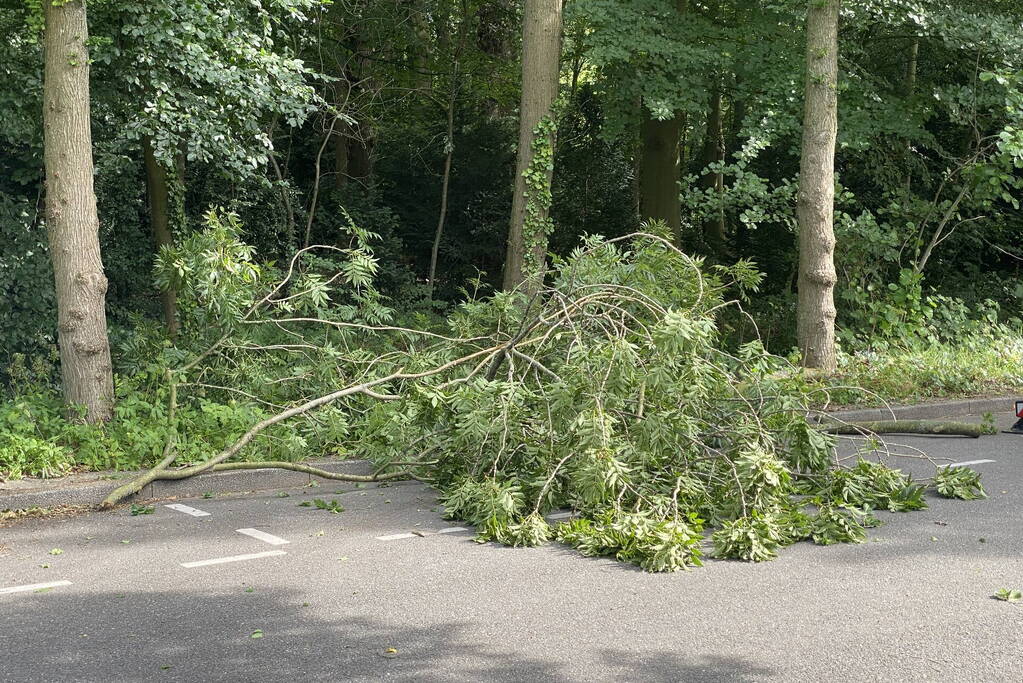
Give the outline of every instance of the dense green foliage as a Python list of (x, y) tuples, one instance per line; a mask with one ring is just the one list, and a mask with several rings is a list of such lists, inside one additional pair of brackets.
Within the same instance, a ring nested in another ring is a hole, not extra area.
[[(325, 454), (370, 456), (383, 467), (407, 466), (442, 489), (449, 514), (476, 523), (481, 538), (528, 546), (556, 539), (590, 555), (611, 555), (659, 572), (699, 565), (709, 537), (714, 555), (760, 562), (796, 541), (857, 542), (876, 521), (870, 510), (920, 510), (928, 484), (943, 496), (970, 499), (985, 495), (974, 472), (943, 467), (930, 482), (912, 481), (872, 451), (850, 466), (835, 461), (833, 438), (816, 430), (813, 411), (826, 405), (1009, 391), (1023, 383), (1023, 285), (1017, 280), (1023, 247), (1023, 4), (1007, 1), (876, 0), (844, 3), (841, 21), (836, 213), (840, 366), (831, 376), (804, 376), (795, 357), (796, 204), (803, 99), (805, 1), (567, 0), (558, 117), (543, 121), (531, 201), (551, 213), (531, 232), (548, 235), (550, 273), (536, 296), (499, 291), (514, 181), (520, 77), (520, 4), (511, 0), (230, 0), (226, 2), (95, 0), (89, 4), (95, 174), (117, 402), (109, 425), (83, 425), (61, 403), (53, 277), (46, 231), (42, 123), (42, 4), (20, 0), (0, 1), (0, 193), (0, 477), (55, 476), (76, 469), (137, 468), (157, 463), (171, 445), (179, 463), (201, 463), (230, 446), (255, 424), (320, 395), (369, 381), (376, 385), (260, 431), (236, 458), (292, 462)], [(640, 126), (648, 118), (678, 121), (680, 235), (640, 223)], [(144, 146), (171, 178), (170, 244), (155, 247)], [(180, 329), (172, 338), (161, 316), (160, 291), (175, 292)], [(446, 204), (435, 282), (425, 283), (442, 203)], [(542, 513), (570, 505), (580, 517), (552, 529)], [(721, 224), (723, 241), (709, 238), (710, 222)]]

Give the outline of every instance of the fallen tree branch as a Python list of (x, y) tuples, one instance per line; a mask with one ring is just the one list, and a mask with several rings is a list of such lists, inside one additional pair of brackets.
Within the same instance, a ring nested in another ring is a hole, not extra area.
[[(293, 417), (306, 413), (338, 399), (356, 394), (364, 394), (393, 401), (397, 396), (376, 394), (371, 388), (397, 380), (417, 379), (439, 374), (480, 357), (502, 352), (504, 344), (478, 351), (422, 372), (407, 373), (400, 369), (385, 376), (347, 387), (305, 402), (260, 421), (228, 447), (205, 462), (177, 470), (167, 469), (177, 455), (171, 450), (172, 441), (168, 441), (168, 449), (163, 460), (156, 466), (131, 482), (117, 488), (108, 495), (101, 504), (101, 509), (108, 509), (130, 496), (136, 494), (153, 481), (183, 479), (210, 471), (267, 467), (281, 468), (280, 463), (225, 463), (268, 427)], [(378, 478), (363, 479), (349, 479), (353, 481), (382, 481)], [(286, 463), (285, 469), (293, 469), (293, 463)]]
[[(222, 471), (265, 469), (281, 469), (305, 473), (329, 480), (360, 482), (379, 482), (405, 478), (414, 478), (408, 470), (403, 470), (386, 474), (361, 475), (346, 473), (338, 473), (304, 464), (285, 461), (257, 461), (255, 462), (237, 462), (223, 463), (213, 466), (209, 471), (217, 472)], [(159, 476), (159, 480), (175, 480), (195, 476), (190, 474), (183, 474), (187, 470), (169, 470)]]
[(822, 425), (822, 431), (833, 434), (849, 435), (894, 434), (941, 435), (962, 436), (976, 438), (991, 432), (985, 425), (959, 422), (940, 422), (916, 420), (890, 420), (888, 421), (870, 421)]

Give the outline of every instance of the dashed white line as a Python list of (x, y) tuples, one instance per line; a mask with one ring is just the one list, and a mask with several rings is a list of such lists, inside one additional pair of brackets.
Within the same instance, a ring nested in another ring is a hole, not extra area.
[(561, 513), (558, 513), (547, 515), (547, 519), (563, 519), (572, 517), (574, 513), (572, 512), (565, 512)]
[(409, 533), (401, 533), (399, 534), (395, 534), (377, 537), (376, 536), (376, 540), (385, 541), (397, 540), (402, 539), (415, 537), (417, 534)]
[(272, 545), (281, 545), (290, 543), (290, 541), (253, 528), (244, 528), (242, 529), (236, 529), (237, 532), (260, 540)]
[(210, 516), (210, 513), (182, 504), (168, 504), (164, 506), (166, 507), (195, 517)]
[(996, 462), (995, 460), (987, 459), (980, 459), (978, 460), (968, 461), (948, 464), (947, 467), (958, 467)]
[(73, 585), (70, 581), (63, 580), (58, 581), (17, 586), (5, 588), (0, 588), (0, 594), (10, 594), (22, 592), (39, 591), (64, 586)]
[(276, 550), (250, 554), (217, 558), (191, 562), (181, 563), (181, 567), (189, 568), (228, 563), (268, 557), (286, 555), (286, 551)]
[(456, 533), (457, 532), (467, 531), (470, 529), (463, 527), (451, 527), (449, 528), (442, 529), (435, 532), (438, 534)]

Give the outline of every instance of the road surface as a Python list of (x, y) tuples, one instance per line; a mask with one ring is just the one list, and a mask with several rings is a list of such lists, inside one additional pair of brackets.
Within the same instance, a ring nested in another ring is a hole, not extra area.
[[(676, 574), (648, 574), (609, 559), (587, 559), (557, 544), (532, 550), (473, 543), (471, 532), (442, 519), (433, 491), (415, 482), (336, 493), (332, 485), (239, 496), (159, 502), (153, 514), (133, 516), (125, 509), (64, 519), (33, 519), (0, 530), (0, 679), (7, 681), (254, 681), (258, 680), (547, 681), (939, 680), (1018, 681), (1023, 675), (1023, 606), (991, 599), (997, 588), (1023, 588), (1023, 436), (1001, 434), (985, 438), (893, 438), (954, 461), (978, 461), (990, 499), (956, 502), (930, 496), (928, 511), (901, 514), (879, 513), (886, 525), (870, 531), (866, 544), (819, 547), (802, 542), (765, 565), (710, 560), (704, 568)], [(336, 500), (346, 508), (340, 515), (298, 504), (316, 498)]]

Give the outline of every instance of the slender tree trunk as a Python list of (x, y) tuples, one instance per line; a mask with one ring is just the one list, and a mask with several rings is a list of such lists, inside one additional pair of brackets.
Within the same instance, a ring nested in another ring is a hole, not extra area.
[(50, 249), (55, 278), (62, 380), (65, 402), (70, 406), (84, 405), (86, 421), (95, 423), (109, 420), (112, 414), (113, 394), (112, 370), (105, 315), (105, 295), (107, 284), (101, 259), (98, 231), (99, 225), (94, 188), (90, 120), (88, 34), (85, 3), (80, 0), (69, 0), (61, 3), (44, 2), (45, 30), (45, 57), (43, 99), (44, 148), (47, 192), (46, 206)]
[[(334, 136), (334, 188), (340, 190), (346, 186), (349, 176), (350, 152), (350, 145), (352, 141), (351, 128), (349, 122), (338, 119), (335, 123)], [(350, 107), (351, 82), (346, 71), (336, 84), (337, 92), (335, 98), (335, 107), (339, 113), (345, 114)]]
[(642, 148), (640, 170), (640, 213), (643, 220), (662, 220), (668, 225), (677, 242), (681, 245), (681, 232), (679, 172), (680, 115), (666, 120), (655, 120), (645, 109), (641, 129)]
[(454, 111), (458, 85), (458, 64), (456, 60), (453, 72), (453, 77), (450, 97), (447, 104), (447, 123), (445, 147), (445, 157), (442, 178), (441, 203), (435, 235), (432, 246), (428, 277), (428, 288), (431, 299), (433, 295), (440, 243), (442, 238), (447, 213), (449, 188), (454, 145), (453, 135), (454, 131)]
[(804, 119), (797, 212), (799, 229), (799, 259), (797, 335), (804, 367), (831, 370), (836, 367), (834, 287), (837, 279), (834, 263), (835, 242), (833, 221), (835, 148), (837, 129), (837, 100), (839, 0), (810, 0), (808, 9)]
[[(912, 98), (915, 92), (917, 73), (919, 46), (920, 40), (918, 36), (914, 36), (909, 51), (904, 84), (904, 94), (907, 99)], [(910, 161), (912, 149), (911, 141), (907, 138), (904, 150), (906, 166), (906, 173), (904, 181), (906, 192), (910, 192), (912, 185), (912, 174), (910, 166)]]
[[(157, 252), (163, 247), (173, 245), (173, 231), (171, 225), (171, 195), (169, 175), (166, 169), (156, 158), (151, 140), (147, 137), (143, 142), (150, 220)], [(172, 340), (176, 337), (179, 327), (177, 317), (176, 292), (171, 288), (160, 292), (162, 310), (168, 335)]]
[[(525, 0), (523, 11), (522, 76), (518, 149), (514, 191), (504, 275), (504, 289), (512, 289), (529, 280), (538, 284), (544, 272), (548, 236), (542, 227), (547, 222), (548, 207), (540, 196), (546, 191), (548, 201), (550, 184), (553, 177), (553, 161), (541, 170), (542, 178), (532, 178), (528, 189), (526, 175), (534, 160), (535, 129), (543, 121), (553, 116), (553, 108), (558, 92), (560, 69), (562, 18), (562, 0)], [(545, 142), (553, 149), (554, 141), (552, 131)], [(534, 198), (542, 201), (527, 202), (527, 189)], [(539, 180), (544, 188), (536, 187)]]
[[(724, 144), (722, 130), (722, 96), (719, 88), (715, 87), (711, 94), (707, 117), (702, 160), (703, 168), (724, 161)], [(727, 238), (723, 211), (719, 210), (705, 222), (703, 228), (703, 237), (712, 255), (720, 258), (724, 255), (726, 239)], [(723, 188), (723, 174), (719, 172), (706, 172), (701, 181), (703, 188), (712, 192), (720, 198)]]
[[(746, 102), (741, 96), (735, 96), (731, 102), (731, 122), (725, 148), (726, 157), (731, 158), (741, 150), (742, 144), (741, 134), (746, 114)], [(734, 209), (728, 212), (728, 224), (734, 236), (733, 241), (735, 253), (744, 254), (748, 245), (748, 228), (744, 222), (739, 219), (738, 211)]]

